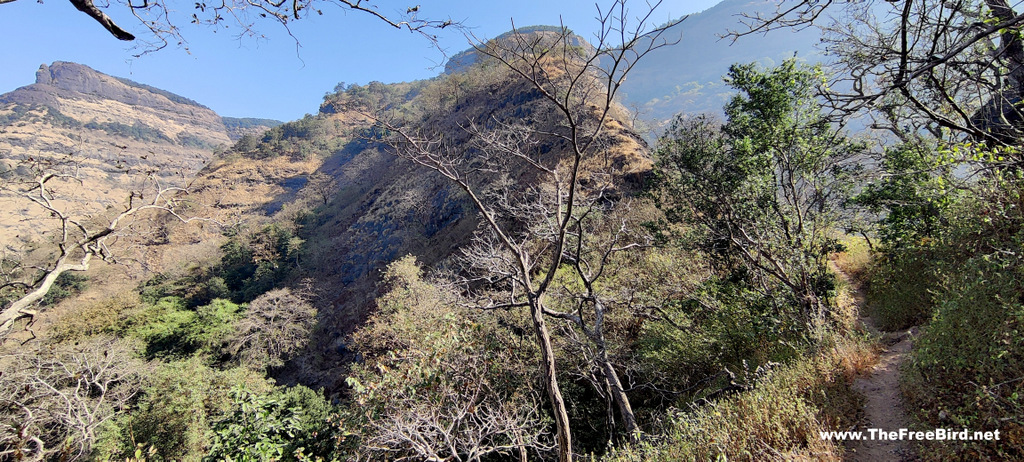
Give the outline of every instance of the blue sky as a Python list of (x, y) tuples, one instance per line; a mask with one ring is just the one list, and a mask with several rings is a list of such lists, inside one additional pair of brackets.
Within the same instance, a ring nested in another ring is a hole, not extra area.
[[(396, 30), (362, 13), (324, 7), (322, 16), (310, 16), (292, 24), (292, 31), (301, 43), (297, 51), (295, 41), (278, 25), (267, 23), (259, 30), (269, 39), (235, 38), (231, 28), (218, 30), (189, 24), (186, 19), (177, 23), (188, 41), (188, 51), (172, 46), (136, 59), (130, 43), (116, 40), (90, 18), (79, 12), (66, 0), (22, 0), (0, 5), (0, 39), (6, 44), (0, 48), (0, 94), (33, 83), (37, 66), (55, 61), (76, 61), (108, 74), (124, 77), (189, 97), (228, 117), (264, 117), (289, 121), (317, 111), (323, 95), (341, 81), (364, 84), (373, 80), (392, 82), (429, 78), (439, 73), (446, 57), (418, 35)], [(495, 2), (464, 0), (381, 0), (376, 3), (384, 13), (399, 12), (420, 1), (420, 17), (460, 21), (479, 37), (493, 37), (510, 29), (513, 18), (517, 26), (558, 23), (560, 16), (568, 27), (590, 39), (595, 28), (596, 7), (593, 1), (518, 0)], [(720, 0), (665, 0), (653, 18), (659, 23), (711, 7)], [(106, 11), (122, 26), (140, 36), (141, 26), (116, 3)], [(468, 47), (465, 37), (455, 32), (440, 36), (442, 47), (451, 55)], [(191, 11), (192, 0), (169, 0), (183, 11)], [(646, 4), (635, 0), (627, 4), (638, 9)]]

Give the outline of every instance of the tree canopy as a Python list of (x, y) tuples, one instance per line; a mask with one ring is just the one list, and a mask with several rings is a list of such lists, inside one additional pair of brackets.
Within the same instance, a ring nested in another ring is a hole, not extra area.
[[(146, 0), (135, 2), (128, 0), (116, 0), (98, 5), (92, 0), (69, 0), (79, 11), (95, 20), (116, 39), (127, 41), (143, 41), (143, 53), (160, 49), (170, 45), (186, 46), (187, 41), (180, 24), (185, 23), (223, 28), (233, 27), (239, 36), (264, 37), (260, 29), (268, 24), (282, 26), (291, 36), (290, 24), (314, 14), (323, 16), (325, 8), (332, 6), (365, 14), (395, 29), (402, 29), (421, 34), (432, 42), (437, 41), (433, 31), (459, 25), (451, 19), (427, 19), (419, 16), (420, 5), (399, 6), (392, 4), (389, 8), (361, 0), (237, 0), (184, 2), (180, 5), (168, 0)], [(143, 37), (138, 37), (121, 24), (107, 14), (110, 9), (129, 12), (135, 21), (135, 26), (141, 26), (148, 33)], [(0, 4), (11, 3), (18, 0), (0, 0)]]

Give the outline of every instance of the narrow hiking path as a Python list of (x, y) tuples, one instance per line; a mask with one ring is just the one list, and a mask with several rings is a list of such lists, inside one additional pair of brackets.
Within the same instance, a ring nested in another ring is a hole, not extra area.
[(895, 440), (871, 440), (867, 429), (879, 429), (887, 432), (909, 427), (909, 420), (905, 411), (899, 387), (900, 368), (911, 349), (913, 336), (917, 329), (900, 332), (881, 332), (867, 313), (865, 296), (859, 281), (852, 277), (837, 266), (833, 266), (837, 276), (847, 283), (858, 311), (861, 324), (871, 333), (880, 339), (882, 349), (876, 364), (868, 375), (857, 377), (852, 387), (865, 397), (864, 419), (856, 429), (862, 431), (865, 439), (860, 441), (847, 441), (846, 446), (847, 450), (845, 460), (859, 462), (911, 461), (916, 460), (912, 446), (907, 441)]

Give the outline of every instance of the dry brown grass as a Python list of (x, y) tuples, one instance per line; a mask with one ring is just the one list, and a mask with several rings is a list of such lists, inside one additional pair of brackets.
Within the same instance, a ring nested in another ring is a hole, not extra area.
[(138, 294), (131, 290), (123, 290), (107, 298), (87, 303), (82, 303), (70, 309), (63, 310), (57, 314), (54, 322), (48, 332), (48, 337), (54, 341), (63, 342), (82, 339), (100, 334), (113, 335), (126, 327), (127, 321), (141, 309), (141, 302)]
[(843, 447), (838, 442), (821, 440), (819, 431), (846, 430), (856, 421), (862, 401), (851, 388), (851, 382), (847, 377), (847, 369), (836, 353), (830, 352), (805, 359), (773, 371), (752, 390), (702, 406), (691, 412), (679, 414), (672, 419), (671, 427), (662, 440), (621, 449), (607, 459), (615, 461), (678, 461), (682, 460), (791, 461), (840, 461), (843, 456)]
[(870, 266), (872, 257), (872, 253), (865, 239), (861, 237), (847, 236), (839, 242), (845, 247), (845, 251), (834, 254), (833, 260), (838, 268), (857, 281), (864, 281), (866, 277), (866, 273)]
[(870, 373), (877, 362), (879, 358), (879, 349), (877, 343), (870, 343), (864, 340), (858, 339), (850, 339), (845, 337), (839, 339), (833, 347), (831, 353), (843, 375), (846, 380), (851, 381), (858, 376)]

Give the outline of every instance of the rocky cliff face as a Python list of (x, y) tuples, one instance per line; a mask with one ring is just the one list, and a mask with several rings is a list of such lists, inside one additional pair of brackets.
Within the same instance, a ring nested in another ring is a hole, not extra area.
[[(110, 141), (121, 145), (140, 141), (158, 145), (161, 153), (172, 157), (191, 158), (186, 164), (194, 167), (205, 165), (210, 156), (209, 147), (231, 144), (226, 129), (219, 115), (196, 102), (180, 96), (145, 85), (99, 73), (83, 65), (64, 62), (56, 62), (49, 66), (43, 64), (36, 73), (36, 83), (0, 96), (0, 110), (8, 114), (3, 141), (24, 140), (33, 135), (73, 135), (94, 137), (100, 146)], [(29, 113), (44, 107), (47, 116), (33, 122), (30, 117), (17, 117), (16, 113)], [(117, 130), (121, 126), (137, 127), (133, 130)], [(5, 158), (17, 157), (17, 149)]]
[[(81, 208), (85, 216), (90, 211), (100, 211), (127, 200), (133, 183), (149, 173), (165, 182), (183, 182), (209, 162), (216, 146), (228, 146), (232, 143), (221, 117), (211, 110), (189, 99), (145, 85), (103, 74), (83, 65), (56, 61), (51, 65), (42, 65), (36, 73), (36, 83), (0, 96), (0, 171), (14, 171), (22, 178), (31, 175), (31, 166), (58, 163), (76, 174), (78, 186), (74, 188), (74, 203), (66, 206)], [(0, 213), (26, 218), (22, 220), (4, 220), (1, 231), (12, 231), (23, 238), (37, 238), (44, 226), (34, 220), (42, 211), (12, 198), (8, 191), (0, 194)]]

